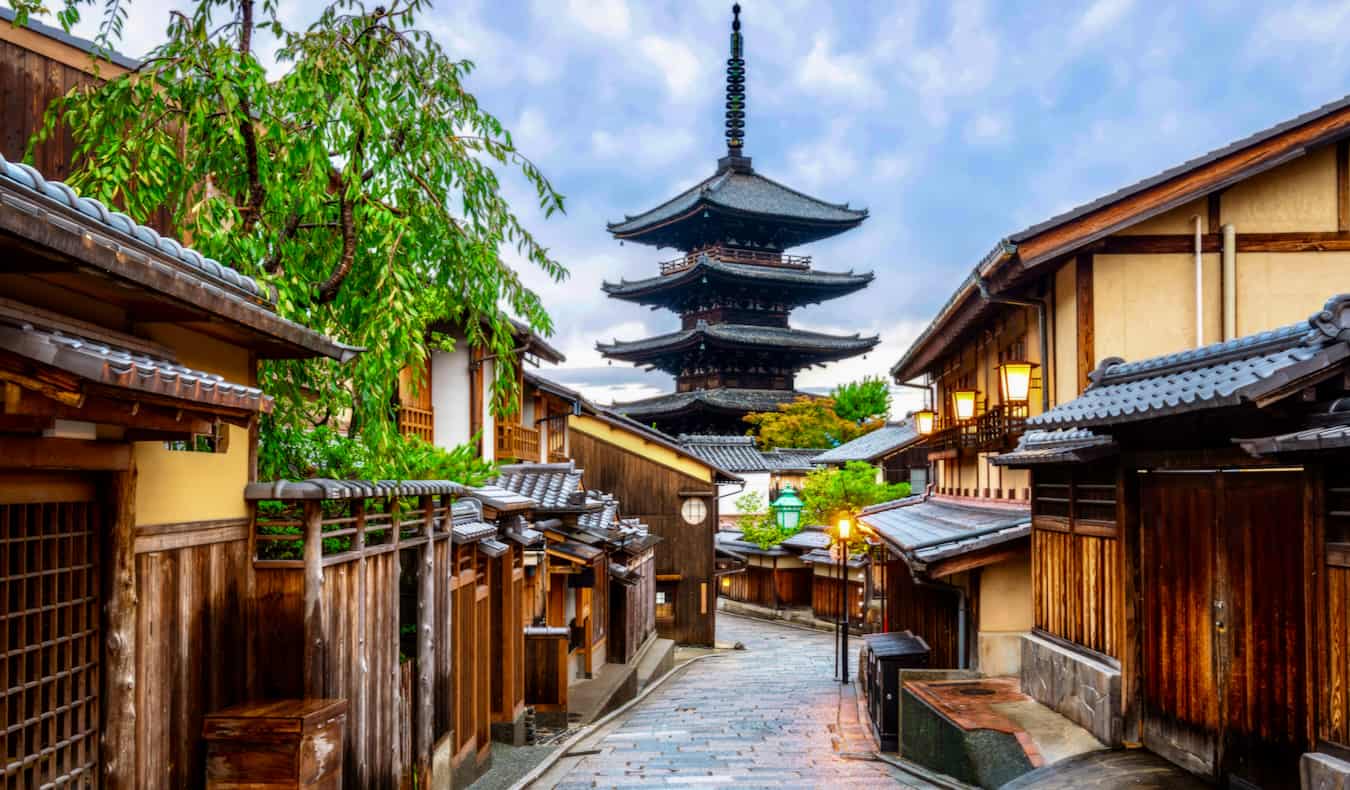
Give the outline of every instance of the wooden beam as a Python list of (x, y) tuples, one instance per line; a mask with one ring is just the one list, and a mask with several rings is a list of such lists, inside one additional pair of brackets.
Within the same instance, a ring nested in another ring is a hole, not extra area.
[(1077, 393), (1081, 393), (1089, 383), (1089, 375), (1095, 367), (1094, 295), (1093, 290), (1093, 255), (1079, 255), (1076, 260), (1076, 272), (1077, 360)]
[(1335, 156), (1336, 168), (1337, 227), (1340, 232), (1350, 231), (1350, 141), (1342, 140), (1337, 143)]
[(0, 439), (0, 468), (21, 469), (113, 471), (128, 471), (131, 465), (131, 448), (129, 444), (119, 442), (82, 440), (63, 438), (21, 438), (5, 437)]
[(1072, 220), (1062, 223), (1019, 243), (1018, 257), (1028, 265), (1034, 265), (1063, 254), (1148, 216), (1152, 216), (1300, 156), (1306, 150), (1350, 129), (1350, 108), (1344, 108), (1266, 140), (1194, 168), (1189, 171)]
[(957, 573), (999, 563), (1028, 553), (1029, 538), (1012, 541), (937, 562), (928, 566), (926, 575), (935, 579), (942, 578)]
[(135, 515), (136, 471), (133, 465), (111, 475), (108, 500), (111, 528), (105, 531), (104, 552), (106, 571), (103, 575), (104, 607), (103, 690), (101, 759), (104, 785), (111, 790), (131, 789), (136, 786), (137, 745), (136, 672), (138, 601), (136, 588), (135, 541)]
[(303, 602), (304, 609), (303, 620), (304, 638), (303, 661), (303, 681), (304, 695), (309, 698), (325, 698), (325, 661), (326, 635), (324, 630), (322, 546), (322, 507), (319, 501), (305, 501), (304, 506), (305, 536), (303, 549), (304, 569)]
[[(1285, 253), (1308, 252), (1337, 252), (1350, 251), (1350, 232), (1334, 231), (1309, 231), (1305, 232), (1245, 233), (1237, 235), (1237, 252), (1268, 252)], [(1097, 254), (1192, 254), (1194, 250), (1194, 234), (1143, 234), (1139, 235), (1114, 235), (1090, 244), (1086, 248)], [(1222, 233), (1202, 234), (1202, 253), (1219, 253), (1222, 249)]]
[(1207, 202), (1207, 232), (1211, 234), (1218, 233), (1221, 225), (1221, 214), (1222, 190), (1209, 194)]
[(418, 640), (417, 673), (418, 696), (414, 703), (416, 707), (415, 772), (418, 787), (431, 787), (432, 752), (434, 748), (433, 725), (434, 711), (433, 704), (434, 698), (435, 640), (434, 604), (436, 592), (434, 558), (436, 544), (432, 539), (435, 529), (435, 498), (424, 494), (419, 500), (423, 515), (421, 531), (428, 539), (420, 549), (421, 561), (417, 579), (418, 589), (417, 616)]

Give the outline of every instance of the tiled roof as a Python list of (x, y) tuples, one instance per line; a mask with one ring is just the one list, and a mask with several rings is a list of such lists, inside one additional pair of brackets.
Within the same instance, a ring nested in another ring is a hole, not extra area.
[(619, 501), (611, 495), (597, 492), (587, 492), (587, 502), (599, 506), (590, 512), (580, 514), (577, 518), (577, 526), (584, 529), (609, 530), (616, 530), (617, 518), (619, 510)]
[(506, 544), (491, 538), (484, 538), (478, 542), (477, 549), (490, 558), (497, 558), (507, 553), (510, 547)]
[(699, 257), (694, 265), (674, 274), (660, 275), (633, 281), (622, 280), (617, 283), (604, 282), (601, 289), (615, 298), (626, 298), (652, 290), (667, 290), (702, 281), (709, 274), (718, 274), (764, 286), (769, 285), (831, 291), (831, 296), (843, 295), (866, 287), (876, 276), (872, 273), (836, 272), (730, 262), (704, 254)]
[(784, 548), (802, 550), (828, 548), (832, 541), (829, 535), (819, 528), (807, 527), (784, 540), (780, 545)]
[(557, 542), (548, 542), (547, 551), (560, 555), (564, 558), (582, 564), (587, 564), (597, 557), (603, 554), (604, 550), (575, 541), (566, 540)]
[(1052, 463), (1082, 463), (1115, 454), (1118, 450), (1116, 442), (1110, 437), (1097, 434), (1083, 427), (1057, 430), (1030, 430), (1021, 435), (1016, 449), (991, 458), (991, 463), (1002, 466), (1022, 466)]
[(789, 552), (777, 546), (766, 549), (761, 548), (758, 544), (743, 540), (742, 532), (736, 531), (720, 531), (715, 534), (715, 546), (720, 549), (728, 549), (735, 554), (752, 554), (762, 556), (775, 557), (792, 556)]
[(756, 447), (756, 441), (753, 437), (740, 435), (682, 434), (677, 439), (689, 452), (706, 461), (733, 472), (760, 472), (769, 470), (768, 462)]
[(572, 509), (585, 507), (585, 493), (581, 488), (582, 471), (578, 469), (570, 462), (557, 464), (525, 464), (507, 465), (499, 467), (500, 475), (492, 482), (496, 485), (536, 500), (538, 510)]
[(452, 541), (455, 545), (480, 541), (495, 535), (498, 528), (493, 524), (484, 521), (481, 503), (472, 499), (462, 499), (454, 502), (451, 509), (452, 519)]
[(1342, 449), (1350, 447), (1350, 415), (1346, 415), (1346, 422), (1320, 426), (1274, 436), (1239, 440), (1238, 444), (1245, 450), (1255, 456), (1277, 455), (1283, 453), (1295, 453)]
[(272, 399), (256, 387), (230, 382), (218, 375), (188, 368), (174, 362), (58, 331), (39, 328), (30, 323), (12, 323), (0, 320), (0, 347), (28, 359), (100, 384), (190, 402), (250, 411), (271, 412)]
[(786, 472), (809, 472), (815, 468), (814, 459), (821, 453), (821, 448), (784, 448), (780, 447), (762, 453), (768, 466), (771, 471)]
[(1092, 383), (1080, 397), (1027, 420), (1028, 426), (1048, 428), (1104, 426), (1244, 403), (1275, 391), (1350, 356), (1350, 295), (1330, 298), (1323, 310), (1305, 322), (1183, 352), (1130, 363), (1118, 358), (1105, 359), (1091, 377)]
[(338, 480), (323, 478), (313, 478), (302, 481), (290, 481), (284, 480), (248, 483), (245, 488), (245, 499), (249, 501), (272, 500), (290, 501), (303, 500), (332, 500), (464, 493), (467, 489), (457, 481), (441, 480), (382, 481)]
[(980, 506), (944, 498), (916, 496), (870, 507), (864, 510), (858, 520), (871, 528), (893, 549), (921, 563), (932, 562), (1023, 537), (1029, 534), (1031, 518), (1029, 506)]
[(826, 451), (814, 457), (815, 463), (826, 464), (841, 464), (850, 461), (874, 461), (917, 442), (920, 438), (911, 419), (896, 423), (891, 423), (848, 442)]
[(184, 247), (172, 238), (164, 237), (150, 227), (137, 223), (125, 214), (111, 210), (99, 201), (79, 196), (71, 187), (60, 181), (49, 181), (33, 167), (20, 163), (11, 163), (0, 156), (0, 177), (58, 202), (120, 234), (168, 255), (186, 266), (200, 277), (253, 299), (275, 302), (275, 294), (261, 287), (255, 280), (213, 259), (207, 258), (189, 248)]
[(698, 342), (708, 341), (734, 346), (765, 347), (824, 355), (829, 358), (856, 355), (872, 349), (880, 341), (877, 336), (866, 337), (856, 334), (850, 336), (821, 333), (784, 327), (774, 327), (734, 324), (709, 324), (701, 322), (694, 328), (632, 341), (616, 341), (610, 344), (597, 343), (596, 348), (606, 356), (622, 359), (677, 349)]
[(772, 390), (718, 388), (712, 389), (670, 393), (641, 400), (615, 404), (614, 409), (630, 417), (638, 419), (655, 418), (689, 409), (703, 408), (732, 412), (752, 412), (775, 411), (780, 405), (790, 403), (800, 397), (815, 397), (808, 393), (786, 390)]
[[(812, 564), (837, 565), (840, 560), (828, 549), (813, 549), (800, 556), (801, 561)], [(848, 567), (853, 568), (861, 567), (867, 564), (866, 555), (859, 553), (851, 555), (848, 561)]]
[(609, 231), (617, 235), (626, 235), (679, 218), (701, 204), (726, 208), (732, 211), (804, 220), (815, 222), (857, 224), (867, 217), (867, 210), (850, 209), (846, 204), (832, 204), (804, 194), (755, 173), (723, 169), (677, 196), (646, 212), (633, 216), (628, 214), (623, 222), (608, 223)]

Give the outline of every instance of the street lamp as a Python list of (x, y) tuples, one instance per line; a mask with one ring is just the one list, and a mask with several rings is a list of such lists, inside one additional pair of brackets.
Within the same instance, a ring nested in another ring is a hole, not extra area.
[(955, 390), (952, 394), (956, 421), (961, 422), (967, 422), (974, 419), (978, 394), (978, 390), (970, 389)]
[(840, 593), (841, 607), (843, 611), (843, 626), (841, 632), (840, 655), (840, 681), (842, 685), (849, 683), (848, 652), (849, 608), (848, 593), (849, 582), (847, 562), (849, 555), (848, 543), (851, 531), (851, 520), (845, 516), (838, 521), (837, 530), (837, 544), (839, 551), (841, 589)]
[(804, 507), (804, 503), (797, 495), (791, 485), (787, 485), (776, 499), (770, 505), (773, 510), (777, 526), (784, 532), (795, 532), (799, 524), (801, 513)]
[(1038, 365), (1027, 361), (1008, 361), (999, 366), (1002, 395), (1004, 402), (1012, 404), (1026, 404), (1029, 399), (1032, 371)]
[(916, 431), (919, 436), (928, 436), (932, 434), (936, 416), (933, 410), (925, 408), (915, 412), (914, 415)]

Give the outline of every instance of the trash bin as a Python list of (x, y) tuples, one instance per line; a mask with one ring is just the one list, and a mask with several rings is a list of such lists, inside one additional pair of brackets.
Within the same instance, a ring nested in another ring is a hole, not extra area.
[(898, 752), (900, 669), (926, 668), (929, 664), (930, 648), (924, 640), (908, 631), (864, 635), (867, 656), (865, 668), (867, 703), (874, 734), (883, 752)]

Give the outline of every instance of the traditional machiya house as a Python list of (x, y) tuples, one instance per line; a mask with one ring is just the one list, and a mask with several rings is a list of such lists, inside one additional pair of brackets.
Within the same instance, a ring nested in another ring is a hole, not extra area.
[(930, 665), (935, 668), (975, 669), (987, 675), (1010, 675), (1019, 672), (1023, 636), (1030, 630), (1032, 618), (1029, 547), (1030, 515), (1026, 507), (1013, 503), (974, 505), (969, 500), (939, 495), (918, 495), (866, 508), (859, 518), (860, 525), (870, 531), (887, 549), (882, 585), (885, 592), (883, 631), (909, 631), (925, 639), (931, 650)]
[(721, 484), (718, 489), (718, 495), (723, 501), (719, 509), (723, 524), (734, 529), (737, 518), (743, 514), (736, 500), (747, 493), (758, 494), (761, 506), (766, 509), (786, 487), (790, 486), (797, 490), (801, 489), (807, 476), (814, 467), (812, 460), (821, 450), (815, 449), (791, 448), (778, 448), (768, 451), (758, 450), (756, 437), (741, 435), (683, 434), (678, 437), (679, 443), (694, 455), (721, 468), (734, 473), (741, 479), (737, 482)]
[(0, 243), (6, 247), (0, 293), (0, 376), (5, 394), (0, 426), (0, 585), (7, 644), (0, 652), (0, 706), (7, 714), (0, 764), (6, 788), (84, 784), (114, 787), (197, 787), (204, 777), (203, 715), (256, 696), (260, 684), (253, 644), (256, 614), (245, 486), (255, 474), (257, 419), (272, 403), (255, 385), (258, 359), (326, 357), (345, 361), (357, 351), (277, 316), (269, 292), (254, 281), (23, 166), (0, 161)]
[(420, 369), (408, 368), (399, 374), (397, 411), (400, 430), (447, 449), (474, 442), (483, 460), (506, 462), (565, 461), (565, 412), (558, 411), (559, 400), (533, 387), (526, 367), (544, 362), (558, 365), (566, 357), (523, 324), (513, 321), (516, 344), (510, 362), (515, 366), (517, 379), (512, 403), (501, 405), (493, 399), (498, 367), (504, 361), (469, 340), (462, 328), (446, 324), (435, 324), (432, 329), (455, 341), (451, 351), (428, 347), (428, 357)]
[(1206, 778), (1234, 786), (1299, 787), (1311, 788), (1341, 786), (1350, 775), (1348, 568), (1350, 521), (1350, 295), (1335, 296), (1307, 320), (1178, 353), (1129, 361), (1110, 357), (1099, 362), (1084, 393), (1032, 419), (1018, 447), (997, 462), (1032, 470), (1035, 632), (1023, 645), (1022, 689), (1112, 744), (1141, 745)]
[(614, 238), (660, 248), (676, 248), (680, 256), (662, 263), (657, 276), (603, 285), (609, 297), (678, 313), (680, 330), (646, 339), (598, 344), (606, 357), (664, 371), (676, 378), (676, 392), (615, 407), (619, 412), (669, 433), (736, 433), (743, 430), (745, 413), (769, 411), (796, 398), (795, 374), (804, 368), (865, 353), (877, 345), (877, 337), (834, 335), (792, 328), (788, 320), (792, 309), (844, 296), (868, 286), (873, 274), (814, 270), (810, 256), (788, 254), (787, 250), (850, 230), (864, 221), (868, 212), (821, 201), (762, 176), (744, 152), (746, 93), (739, 17), (733, 23), (727, 86), (727, 152), (712, 175), (652, 209), (607, 226)]
[(811, 460), (816, 465), (838, 468), (850, 462), (859, 461), (878, 467), (878, 482), (893, 483), (909, 483), (913, 493), (921, 493), (928, 484), (928, 452), (922, 445), (923, 436), (918, 435), (912, 416), (903, 421), (890, 423), (855, 439), (814, 456)]

